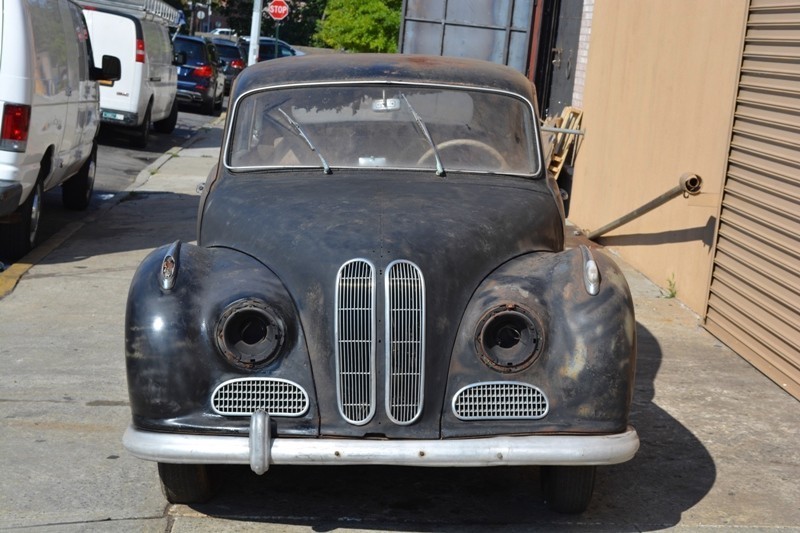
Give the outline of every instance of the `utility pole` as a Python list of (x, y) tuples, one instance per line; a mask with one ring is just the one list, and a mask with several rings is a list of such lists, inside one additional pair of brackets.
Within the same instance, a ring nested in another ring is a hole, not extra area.
[(254, 65), (258, 60), (258, 56), (260, 40), (261, 20), (262, 8), (263, 4), (262, 0), (254, 0), (253, 10), (251, 23), (250, 42), (248, 54), (248, 65)]

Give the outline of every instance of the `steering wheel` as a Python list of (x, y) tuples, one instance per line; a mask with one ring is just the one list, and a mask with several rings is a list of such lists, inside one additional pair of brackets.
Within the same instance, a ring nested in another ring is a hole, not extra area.
[[(509, 165), (501, 153), (493, 147), (481, 141), (463, 138), (449, 140), (437, 145), (437, 149), (440, 150), (463, 146), (467, 146), (481, 149), (493, 157), (497, 161), (501, 168), (505, 168)], [(417, 160), (417, 165), (422, 165), (426, 160), (434, 155), (434, 149), (430, 148)]]

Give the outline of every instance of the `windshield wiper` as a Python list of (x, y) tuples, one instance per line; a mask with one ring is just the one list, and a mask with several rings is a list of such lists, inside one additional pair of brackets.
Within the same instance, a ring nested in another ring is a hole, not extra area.
[(423, 120), (415, 110), (408, 99), (405, 94), (401, 93), (401, 96), (408, 106), (409, 110), (410, 110), (417, 125), (423, 134), (430, 146), (434, 156), (436, 165), (436, 176), (445, 177), (445, 171), (440, 158), (438, 150)]
[(313, 152), (317, 154), (322, 164), (324, 173), (327, 174), (332, 174), (331, 168), (323, 156), (316, 148), (304, 131), (299, 123), (294, 120), (285, 112), (279, 107), (278, 110), (286, 119), (293, 128), (298, 136), (302, 138)]

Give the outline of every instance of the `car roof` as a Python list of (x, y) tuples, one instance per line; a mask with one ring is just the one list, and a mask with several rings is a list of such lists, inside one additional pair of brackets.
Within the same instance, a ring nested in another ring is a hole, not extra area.
[(482, 87), (512, 92), (535, 102), (535, 90), (531, 81), (513, 68), (482, 60), (450, 57), (398, 54), (310, 54), (305, 56), (271, 60), (253, 65), (239, 75), (237, 90), (239, 94), (255, 89), (294, 84), (354, 82), (403, 82)]

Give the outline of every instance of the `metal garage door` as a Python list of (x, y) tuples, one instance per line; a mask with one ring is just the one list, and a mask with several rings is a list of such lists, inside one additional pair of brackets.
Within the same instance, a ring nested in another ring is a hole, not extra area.
[(794, 396), (800, 397), (800, 0), (752, 0), (750, 9), (725, 187), (706, 318), (707, 329)]
[(425, 54), (477, 58), (508, 65), (523, 73), (527, 72), (530, 40), (535, 0), (517, 0), (510, 2), (506, 0), (404, 0), (400, 36), (400, 52), (408, 54)]

